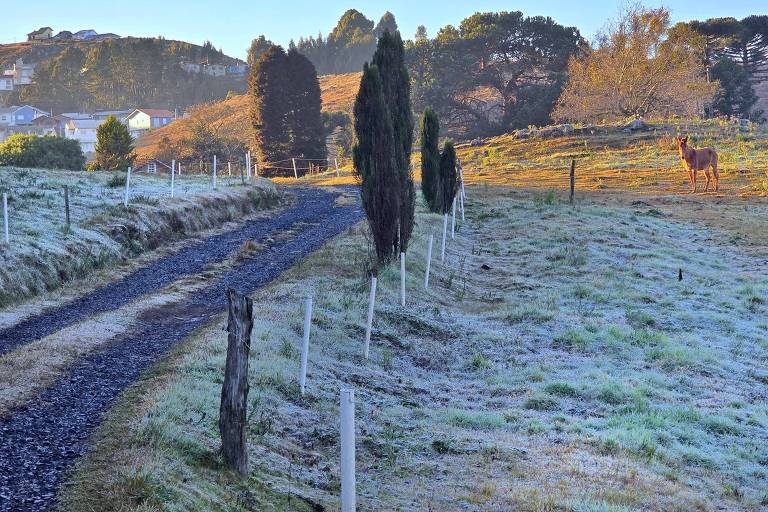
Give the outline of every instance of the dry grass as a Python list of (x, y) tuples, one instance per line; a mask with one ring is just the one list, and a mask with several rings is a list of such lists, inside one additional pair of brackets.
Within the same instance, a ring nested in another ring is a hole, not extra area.
[[(193, 123), (202, 122), (212, 127), (222, 136), (239, 140), (245, 143), (251, 143), (252, 131), (249, 118), (250, 104), (247, 95), (239, 95), (232, 98), (198, 106), (190, 110), (190, 115), (160, 129), (151, 132), (137, 140), (137, 154), (142, 158), (154, 155), (163, 139), (167, 137), (172, 144), (177, 144), (182, 140), (191, 136)], [(360, 77), (359, 73), (319, 76), (324, 112), (344, 111), (351, 112)]]
[[(218, 320), (186, 342), (163, 370), (164, 380), (138, 383), (97, 435), (104, 442), (82, 462), (64, 501), (67, 510), (160, 510), (303, 509), (309, 501), (331, 509), (338, 507), (338, 390), (342, 382), (356, 387), (358, 400), (358, 502), (360, 510), (684, 511), (697, 510), (759, 510), (768, 501), (768, 410), (758, 390), (768, 378), (768, 325), (765, 321), (768, 275), (761, 259), (730, 242), (732, 222), (669, 219), (666, 211), (682, 209), (650, 197), (644, 205), (592, 196), (573, 208), (540, 193), (471, 186), (466, 223), (450, 243), (446, 265), (434, 263), (430, 291), (423, 290), (425, 239), (441, 225), (441, 218), (421, 212), (408, 259), (409, 307), (398, 306), (398, 272), (392, 267), (381, 273), (371, 360), (361, 359), (367, 288), (362, 272), (368, 249), (361, 229), (350, 230), (254, 296), (258, 311), (253, 336), (249, 434), (252, 471), (248, 479), (239, 481), (219, 466), (216, 420), (226, 342)], [(297, 384), (302, 298), (310, 292), (316, 297), (307, 397), (300, 398)], [(724, 216), (764, 217), (765, 207), (747, 211), (710, 205)], [(677, 281), (678, 268), (685, 268), (683, 281)]]

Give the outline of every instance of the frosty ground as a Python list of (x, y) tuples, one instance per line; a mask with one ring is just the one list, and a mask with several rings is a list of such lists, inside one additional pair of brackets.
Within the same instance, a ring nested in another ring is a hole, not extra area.
[[(426, 238), (439, 232), (443, 220), (420, 210), (408, 260), (408, 306), (399, 307), (397, 270), (391, 267), (381, 275), (371, 359), (361, 357), (366, 302), (368, 245), (362, 224), (344, 234), (272, 285), (256, 293), (249, 418), (251, 476), (243, 482), (220, 466), (217, 421), (226, 339), (220, 321), (198, 331), (125, 395), (94, 438), (94, 451), (83, 460), (62, 495), (64, 510), (305, 510), (338, 508), (338, 391), (341, 384), (355, 386), (358, 403), (358, 503), (360, 510), (520, 510), (524, 511), (761, 510), (768, 506), (768, 370), (766, 236), (760, 222), (768, 212), (765, 203), (731, 197), (581, 193), (574, 208), (563, 202), (561, 193), (480, 186), (468, 188), (467, 220), (449, 244), (446, 264), (434, 263), (430, 291), (423, 290)], [(307, 397), (297, 390), (302, 304), (309, 292), (315, 300)]]

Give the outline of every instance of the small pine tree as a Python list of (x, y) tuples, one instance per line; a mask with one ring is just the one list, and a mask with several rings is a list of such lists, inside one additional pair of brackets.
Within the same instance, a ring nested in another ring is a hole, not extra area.
[(451, 211), (453, 202), (459, 187), (457, 168), (457, 160), (454, 147), (452, 141), (446, 141), (440, 159), (440, 175), (439, 179), (440, 187), (440, 213), (448, 213)]
[(424, 111), (421, 123), (421, 157), (422, 193), (429, 209), (432, 213), (441, 211), (440, 194), (440, 165), (441, 159), (439, 147), (439, 122), (438, 117), (432, 108), (428, 108)]
[(413, 230), (415, 209), (415, 189), (410, 159), (412, 149), (414, 124), (410, 98), (410, 79), (405, 63), (405, 52), (403, 42), (398, 31), (392, 32), (386, 29), (380, 38), (372, 62), (379, 70), (382, 81), (385, 101), (390, 114), (395, 142), (394, 155), (397, 169), (400, 175), (400, 196), (399, 239), (396, 240), (395, 251), (406, 252), (408, 243)]
[(368, 220), (375, 246), (377, 261), (374, 271), (392, 260), (397, 241), (400, 201), (400, 177), (394, 156), (395, 143), (391, 120), (384, 97), (382, 81), (377, 66), (365, 64), (354, 108), (356, 143), (353, 149), (353, 161), (355, 172), (361, 183), (361, 192), (362, 204)]
[(109, 116), (106, 121), (99, 126), (96, 131), (97, 139), (95, 150), (96, 154), (96, 164), (98, 168), (105, 170), (123, 170), (132, 165), (135, 159), (133, 140), (126, 125), (117, 120), (114, 116)]

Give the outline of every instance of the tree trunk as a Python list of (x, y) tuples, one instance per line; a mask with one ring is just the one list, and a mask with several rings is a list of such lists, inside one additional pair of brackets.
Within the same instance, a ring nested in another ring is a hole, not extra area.
[(227, 463), (244, 476), (248, 473), (247, 449), (245, 436), (248, 387), (248, 367), (251, 333), (253, 324), (252, 313), (252, 300), (230, 288), (227, 292), (228, 304), (228, 346), (224, 379), (221, 397), (219, 426), (222, 442), (222, 455)]

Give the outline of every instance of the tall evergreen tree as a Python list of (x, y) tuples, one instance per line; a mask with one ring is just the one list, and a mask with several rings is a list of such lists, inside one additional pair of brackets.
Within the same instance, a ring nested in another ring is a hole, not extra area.
[(288, 72), (290, 88), (286, 91), (288, 95), (289, 109), (287, 124), (291, 134), (291, 156), (300, 158), (313, 159), (321, 159), (326, 157), (326, 150), (324, 136), (324, 131), (321, 110), (322, 104), (321, 91), (316, 71), (312, 63), (295, 49), (291, 49), (287, 55)]
[(106, 121), (99, 126), (96, 131), (97, 139), (95, 150), (96, 154), (96, 163), (98, 168), (104, 170), (123, 170), (132, 165), (135, 159), (133, 140), (126, 126), (113, 116), (109, 116)]
[(378, 68), (374, 65), (365, 64), (359, 90), (354, 107), (354, 124), (357, 142), (353, 149), (353, 161), (355, 172), (360, 180), (362, 204), (373, 236), (377, 259), (376, 270), (392, 260), (397, 241), (397, 232), (399, 220), (400, 194), (400, 177), (394, 155), (395, 140), (389, 111), (384, 98), (383, 85)]
[(719, 81), (719, 87), (714, 99), (712, 106), (717, 114), (730, 116), (734, 115), (744, 118), (749, 118), (753, 113), (757, 120), (763, 112), (752, 112), (752, 108), (758, 99), (749, 79), (749, 73), (741, 66), (728, 58), (723, 58), (711, 68), (711, 79)]
[(456, 166), (457, 160), (454, 147), (452, 141), (446, 141), (440, 159), (440, 213), (448, 213), (451, 211), (453, 202), (459, 187), (458, 176)]
[(424, 112), (421, 122), (421, 159), (422, 193), (430, 211), (435, 212), (439, 212), (441, 208), (440, 199), (440, 161), (441, 159), (439, 147), (439, 121), (435, 111), (428, 107)]
[(251, 99), (251, 121), (254, 131), (254, 143), (259, 160), (264, 163), (277, 162), (285, 160), (291, 157), (290, 134), (288, 124), (288, 113), (290, 107), (287, 92), (290, 88), (290, 81), (288, 77), (288, 58), (284, 50), (279, 46), (271, 46), (262, 56), (249, 73), (249, 91)]
[(399, 223), (400, 235), (395, 247), (396, 251), (405, 252), (414, 226), (415, 200), (415, 190), (412, 169), (410, 165), (410, 156), (412, 149), (414, 124), (410, 98), (410, 78), (405, 65), (404, 46), (399, 32), (392, 33), (385, 30), (378, 42), (377, 50), (374, 54), (372, 63), (378, 67), (382, 79), (384, 98), (390, 114), (395, 142), (394, 153), (396, 167), (400, 176), (400, 219)]

